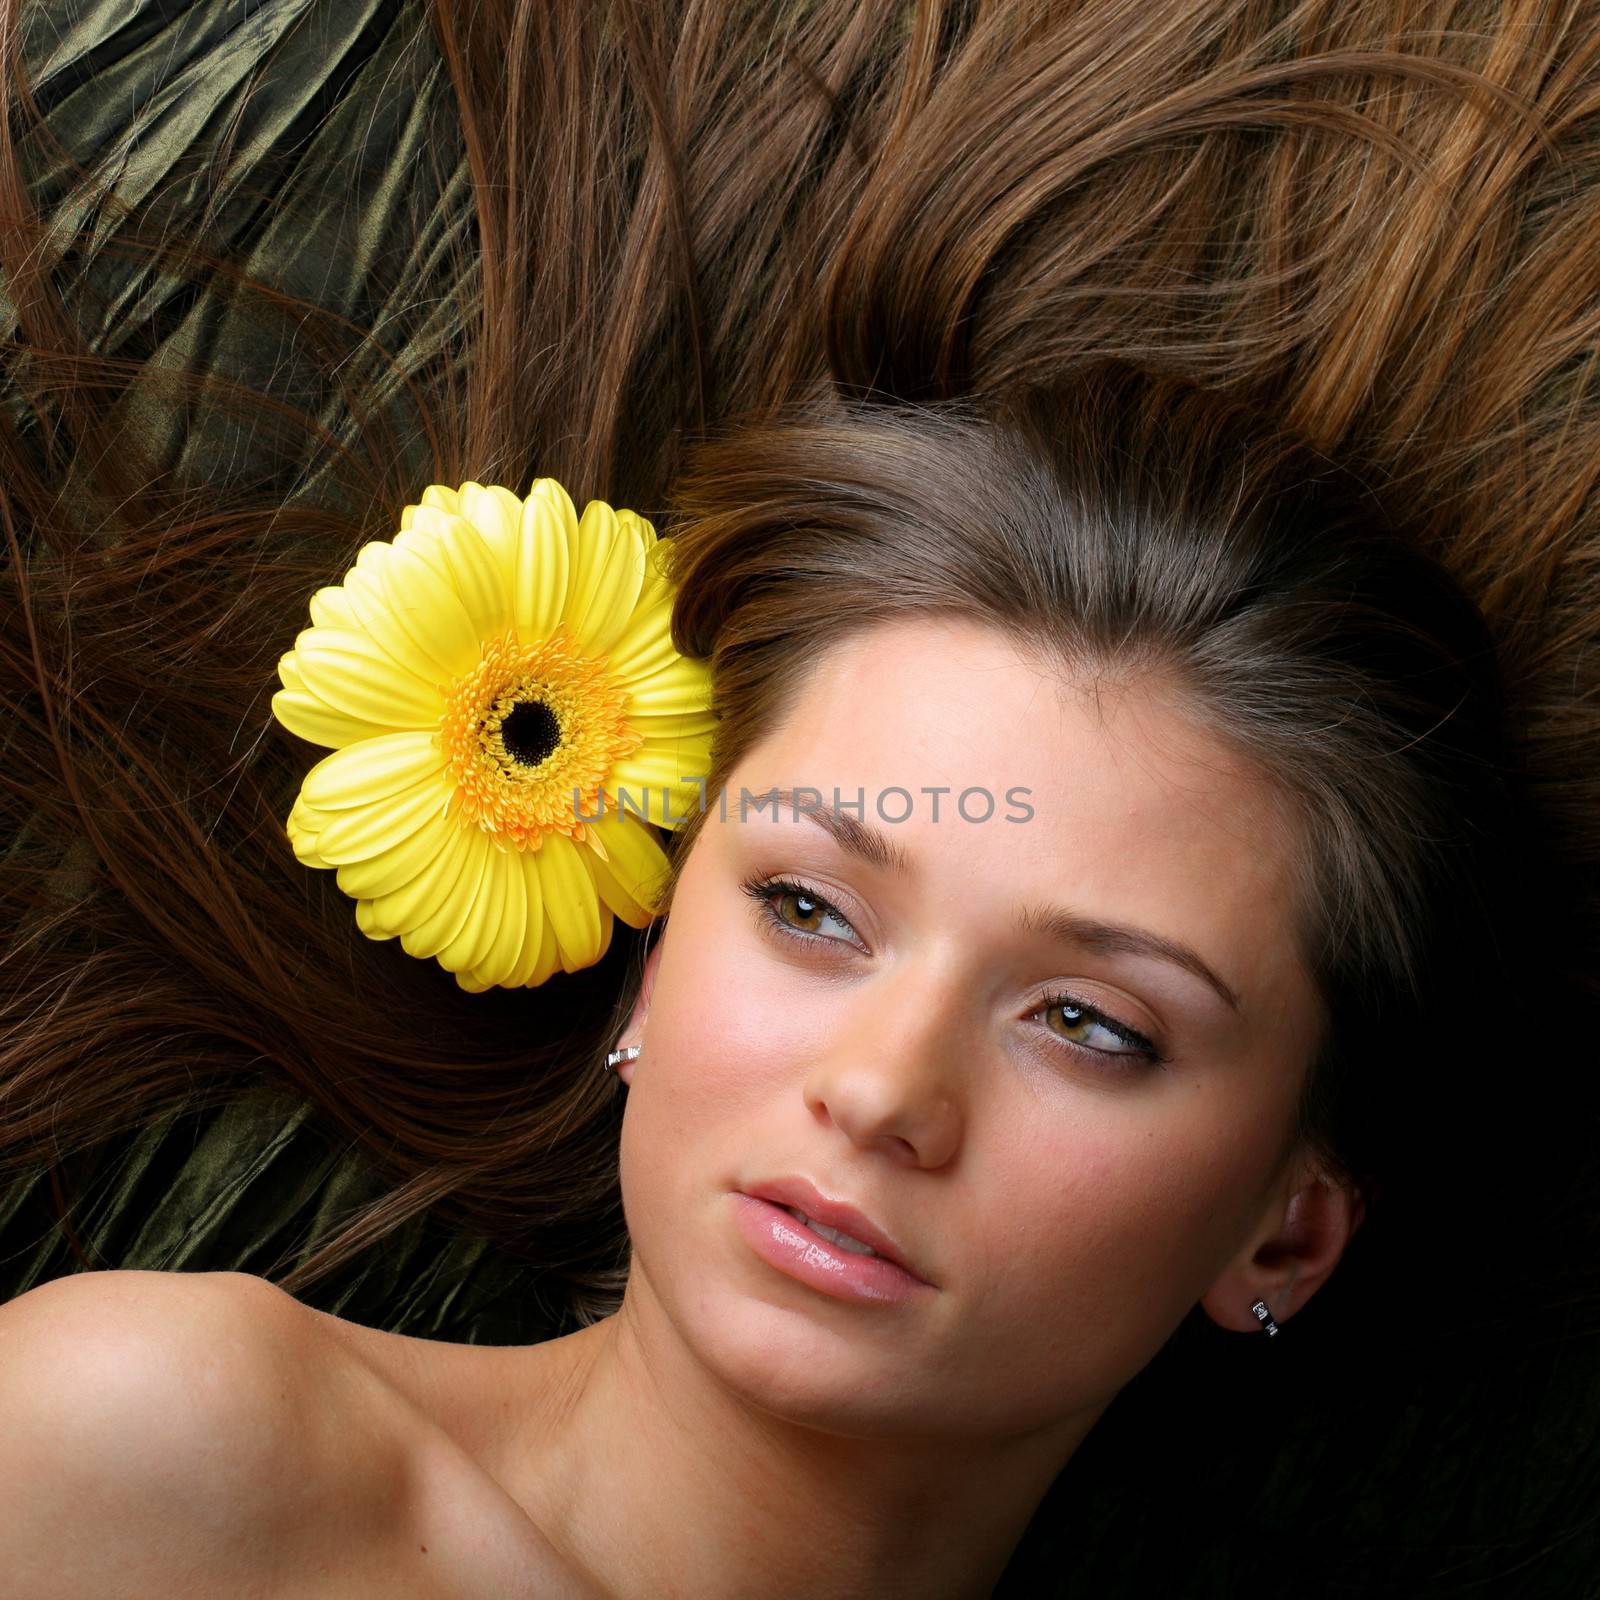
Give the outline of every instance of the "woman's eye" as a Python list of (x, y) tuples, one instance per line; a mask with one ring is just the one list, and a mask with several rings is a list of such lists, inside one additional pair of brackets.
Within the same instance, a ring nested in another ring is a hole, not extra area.
[(1057, 995), (1050, 998), (1039, 1014), (1049, 1019), (1061, 1017), (1061, 1028), (1047, 1021), (1052, 1033), (1080, 1053), (1141, 1058), (1153, 1063), (1162, 1059), (1149, 1039), (1069, 995)]
[[(741, 886), (757, 903), (760, 912), (776, 930), (800, 938), (818, 938), (828, 942), (859, 942), (849, 922), (826, 900), (803, 885), (789, 880), (770, 879), (747, 882)], [(845, 930), (846, 936), (842, 941), (821, 930), (830, 922)], [(783, 909), (775, 910), (774, 903)]]

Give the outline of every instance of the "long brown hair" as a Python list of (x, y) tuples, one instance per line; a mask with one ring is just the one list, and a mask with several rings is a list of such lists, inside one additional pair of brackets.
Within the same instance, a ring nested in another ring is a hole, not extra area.
[[(896, 451), (993, 464), (1002, 436), (1022, 441), (980, 500), (992, 540), (1018, 534), (1020, 509), (1089, 473), (1095, 440), (1175, 448), (1143, 493), (1200, 499), (1176, 526), (1218, 542), (1267, 526), (1223, 494), (1251, 445), (1298, 482), (1321, 531), (1278, 541), (1304, 595), (1327, 599), (1337, 528), (1389, 528), (1415, 564), (1370, 592), (1408, 591), (1337, 688), (1288, 671), (1283, 615), (1253, 644), (1265, 684), (1350, 713), (1301, 800), (1337, 825), (1305, 881), (1306, 946), (1339, 1029), (1307, 1091), (1306, 1122), (1353, 1171), (1438, 1199), (1439, 1162), (1407, 1163), (1430, 1099), (1464, 1185), (1516, 1121), (1485, 1131), (1464, 1106), (1540, 1018), (1592, 1017), (1597, 973), (1597, 540), (1600, 147), (1592, 133), (1600, 27), (1591, 4), (1203, 3), (858, 5), (437, 2), (371, 8), (360, 47), (389, 84), (385, 126), (415, 154), (390, 241), (344, 236), (338, 199), (296, 167), (252, 164), (244, 110), (327, 48), (302, 26), (277, 39), (206, 158), (117, 187), (130, 152), (72, 115), (86, 65), (60, 62), (6, 4), (0, 265), (12, 322), (0, 432), (3, 605), (6, 981), (0, 999), (0, 1172), (66, 1158), (133, 1124), (273, 1076), (364, 1152), (390, 1188), (278, 1277), (298, 1292), (425, 1210), (562, 1273), (578, 1322), (612, 1308), (628, 1264), (615, 1171), (618, 1094), (596, 1065), (631, 1003), (645, 936), (621, 928), (601, 964), (524, 993), (462, 994), (446, 973), (358, 935), (347, 897), (293, 860), (281, 825), (312, 753), (272, 721), (273, 664), (305, 620), (305, 602), (431, 482), (559, 480), (655, 519), (688, 559), (678, 642), (719, 660), (723, 762), (771, 702), (739, 700), (747, 633), (786, 612), (759, 569), (830, 517), (881, 533), (897, 496), (936, 517), (960, 484), (953, 463), (917, 499)], [(1475, 928), (1478, 995), (1504, 1007), (1486, 1031), (1440, 1016), (1438, 1082), (1351, 1067), (1407, 984), (1463, 1005), (1443, 968)], [(1362, 1235), (1322, 1296), (1325, 1335), (1377, 1349), (1366, 1310), (1414, 1279)], [(1463, 734), (1455, 765), (1410, 795), (1342, 756), (1386, 732), (1418, 741), (1383, 773), (1417, 773)], [(1379, 706), (1382, 630), (1400, 663), (1441, 671)], [(1073, 394), (1105, 400), (1104, 431), (1051, 426)], [(331, 95), (313, 140), (372, 138)], [(1517, 844), (1520, 898), (1499, 898), (1493, 837)], [(1484, 1236), (1501, 1285), (1542, 1264)], [(1586, 1088), (1550, 1075), (1562, 1127), (1579, 1126)], [(353, 253), (364, 264), (360, 294), (330, 288), (325, 264)], [(1491, 821), (1494, 778), (1515, 767), (1514, 824)], [(1499, 957), (1525, 975), (1505, 994), (1483, 975)], [(1071, 528), (1109, 538), (1092, 507)], [(1522, 1315), (1507, 1294), (1481, 1321)]]

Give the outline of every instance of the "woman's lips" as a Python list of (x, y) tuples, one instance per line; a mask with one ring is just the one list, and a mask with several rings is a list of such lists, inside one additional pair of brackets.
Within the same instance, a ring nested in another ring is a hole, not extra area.
[(833, 1297), (858, 1302), (898, 1301), (938, 1291), (883, 1257), (854, 1254), (830, 1242), (792, 1216), (783, 1206), (736, 1191), (730, 1196), (734, 1204), (736, 1225), (754, 1251), (775, 1268), (798, 1281)]
[(742, 1192), (778, 1205), (800, 1215), (799, 1219), (825, 1235), (830, 1230), (837, 1231), (866, 1246), (921, 1281), (931, 1283), (932, 1279), (914, 1263), (894, 1240), (866, 1215), (848, 1202), (826, 1198), (806, 1176), (784, 1175), (752, 1181)]

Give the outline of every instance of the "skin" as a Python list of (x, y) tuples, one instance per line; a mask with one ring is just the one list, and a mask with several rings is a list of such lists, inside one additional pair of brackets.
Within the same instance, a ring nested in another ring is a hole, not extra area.
[[(1262, 1297), (1280, 1326), (1326, 1281), (1360, 1220), (1360, 1203), (1291, 1142), (1289, 1117), (1315, 1037), (1317, 1004), (1287, 930), (1289, 833), (1271, 795), (1152, 682), (1090, 691), (1027, 659), (1001, 635), (968, 622), (916, 619), (888, 623), (824, 648), (791, 713), (731, 774), (727, 820), (705, 819), (621, 1045), (637, 1043), (620, 1146), (623, 1198), (635, 1254), (623, 1309), (580, 1334), (529, 1349), (522, 1422), (506, 1438), (497, 1473), (563, 1556), (609, 1593), (729, 1597), (803, 1590), (809, 1596), (988, 1595), (1050, 1484), (1098, 1417), (1198, 1302), (1222, 1326), (1264, 1337), (1249, 1305)], [(734, 1225), (734, 1190), (798, 1173), (877, 1220), (938, 1288), (900, 1304), (849, 1304), (794, 1281), (757, 1256)], [(1185, 941), (1242, 996), (1240, 1015), (1179, 967), (1017, 935), (1012, 916), (1027, 904), (1068, 906)], [(738, 817), (738, 786), (866, 790), (868, 816), (912, 857), (904, 879), (855, 859), (791, 810)], [(845, 921), (774, 894), (768, 902), (816, 944), (765, 931), (739, 881), (754, 874), (800, 875)], [(1072, 1054), (1070, 1046), (1125, 1048), (1100, 1026), (1041, 1004), (1058, 988), (1153, 1040), (1170, 1064)], [(954, 797), (972, 786), (995, 794), (995, 816), (976, 825), (955, 814)], [(873, 797), (896, 784), (918, 797), (904, 823), (879, 820)], [(1005, 823), (1010, 786), (1030, 788), (1031, 820)], [(949, 785), (937, 822), (921, 786)]]

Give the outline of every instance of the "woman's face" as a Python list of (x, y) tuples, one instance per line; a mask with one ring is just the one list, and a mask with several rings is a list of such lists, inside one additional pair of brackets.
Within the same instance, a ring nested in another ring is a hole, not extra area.
[[(768, 1409), (843, 1431), (997, 1435), (1098, 1413), (1283, 1210), (1293, 1107), (1314, 1039), (1316, 1003), (1291, 946), (1285, 834), (1268, 793), (1151, 688), (1079, 690), (1027, 662), (1002, 635), (966, 622), (919, 619), (879, 626), (827, 647), (786, 723), (750, 751), (708, 810), (655, 953), (621, 1139), (623, 1199), (635, 1253), (629, 1293), (650, 1295), (689, 1346), (734, 1389)], [(888, 1301), (841, 1297), (790, 1275), (753, 1244), (741, 1194), (793, 1175), (857, 1209), (899, 1245), (931, 1287)], [(792, 805), (739, 812), (740, 791), (820, 790), (824, 806), (860, 818), (905, 857), (902, 870), (862, 858)], [(1047, 931), (1051, 911), (1135, 929), (1189, 949), (1239, 998), (1237, 1011), (1200, 975), (1158, 956)], [(756, 899), (745, 887), (767, 879), (800, 884)], [(1243, 1279), (1235, 1326), (1254, 1328)]]

